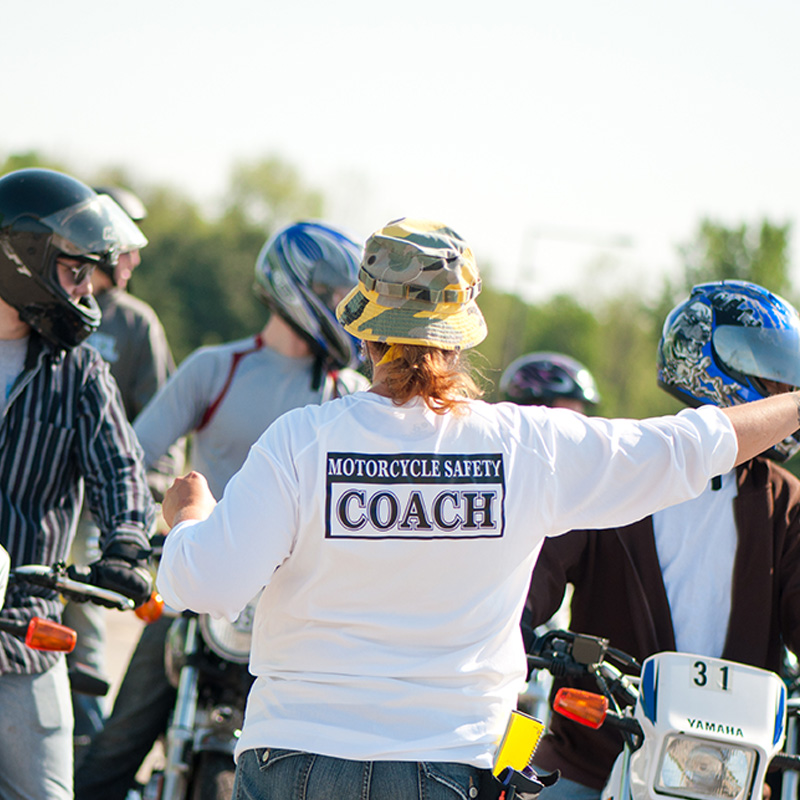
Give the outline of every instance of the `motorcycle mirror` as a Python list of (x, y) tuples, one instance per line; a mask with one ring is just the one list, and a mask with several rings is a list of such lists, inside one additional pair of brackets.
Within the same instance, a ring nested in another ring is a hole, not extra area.
[(35, 617), (30, 620), (25, 639), (26, 645), (32, 649), (54, 652), (72, 652), (77, 642), (77, 633), (71, 628), (44, 618)]
[(155, 622), (161, 617), (163, 612), (164, 602), (159, 593), (154, 591), (149, 600), (134, 610), (135, 615), (148, 624)]
[(600, 728), (605, 720), (608, 709), (608, 699), (601, 695), (583, 690), (563, 687), (557, 691), (553, 704), (553, 710), (565, 717), (585, 726), (595, 729)]

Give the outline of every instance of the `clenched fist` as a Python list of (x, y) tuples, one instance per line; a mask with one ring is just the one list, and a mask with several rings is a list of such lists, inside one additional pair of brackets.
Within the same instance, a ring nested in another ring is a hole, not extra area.
[(180, 522), (188, 519), (197, 520), (202, 520), (207, 518), (215, 506), (216, 502), (203, 475), (193, 470), (185, 476), (177, 478), (166, 492), (162, 504), (162, 514), (170, 529)]

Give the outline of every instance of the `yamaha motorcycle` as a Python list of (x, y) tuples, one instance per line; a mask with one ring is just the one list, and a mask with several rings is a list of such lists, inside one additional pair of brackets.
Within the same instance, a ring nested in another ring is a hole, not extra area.
[[(563, 631), (550, 631), (536, 641), (529, 656), (530, 666), (562, 676), (594, 676), (599, 692), (560, 688), (553, 702), (553, 711), (594, 729), (611, 724), (622, 734), (624, 745), (601, 796), (602, 800), (664, 800), (669, 797), (696, 800), (762, 800), (767, 769), (800, 771), (800, 757), (782, 752), (786, 738), (787, 718), (798, 713), (798, 701), (788, 698), (787, 686), (777, 674), (740, 663), (685, 653), (659, 652), (644, 660), (638, 675), (625, 674), (638, 665), (631, 657), (610, 647), (606, 639)], [(781, 798), (789, 797), (794, 783), (785, 780)]]

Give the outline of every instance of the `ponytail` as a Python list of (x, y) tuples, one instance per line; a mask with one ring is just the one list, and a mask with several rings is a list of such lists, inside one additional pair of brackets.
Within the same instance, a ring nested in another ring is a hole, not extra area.
[[(384, 363), (385, 370), (383, 384), (395, 405), (401, 405), (419, 395), (431, 411), (439, 414), (453, 413), (459, 415), (467, 412), (467, 401), (481, 397), (483, 392), (478, 386), (470, 373), (470, 368), (463, 352), (422, 345), (400, 344), (391, 344), (390, 361)], [(371, 342), (377, 355), (383, 358), (389, 349), (390, 344)]]

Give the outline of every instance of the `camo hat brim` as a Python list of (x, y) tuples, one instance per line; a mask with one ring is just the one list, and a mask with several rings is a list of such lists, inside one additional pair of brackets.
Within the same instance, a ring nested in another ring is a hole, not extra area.
[(359, 271), (358, 285), (341, 301), (336, 310), (337, 317), (345, 329), (356, 338), (379, 342), (433, 346), (449, 350), (464, 350), (479, 344), (487, 335), (486, 323), (475, 301), (481, 289), (481, 281), (472, 251), (458, 234), (440, 222), (404, 218), (391, 222), (368, 239)]

